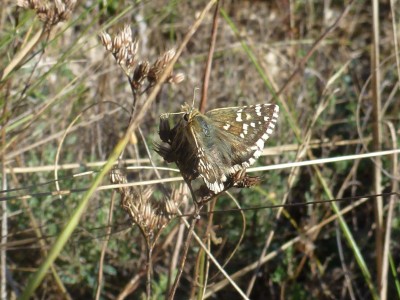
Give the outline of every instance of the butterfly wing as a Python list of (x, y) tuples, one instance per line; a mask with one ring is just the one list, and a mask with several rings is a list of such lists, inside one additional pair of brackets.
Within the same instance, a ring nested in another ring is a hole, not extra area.
[(206, 116), (210, 118), (213, 124), (228, 136), (228, 140), (231, 140), (232, 149), (231, 170), (232, 173), (240, 169), (248, 167), (253, 164), (258, 157), (262, 154), (265, 142), (273, 132), (276, 124), (279, 112), (279, 107), (274, 104), (258, 104), (249, 106), (230, 108), (225, 108), (212, 110), (206, 113)]
[(221, 142), (219, 131), (219, 129), (213, 125), (211, 120), (203, 115), (199, 114), (192, 119), (191, 126), (186, 127), (190, 131), (188, 135), (192, 137), (196, 148), (196, 157), (197, 159), (196, 170), (203, 179), (208, 188), (216, 194), (222, 192), (224, 189), (224, 183), (227, 179), (226, 175), (227, 171), (226, 169), (230, 162), (230, 149), (229, 144), (225, 142)]
[(196, 143), (198, 160), (197, 169), (209, 189), (214, 192), (218, 193), (224, 190), (224, 185), (229, 175), (234, 173), (253, 164), (257, 158), (261, 155), (265, 142), (274, 129), (277, 120), (279, 109), (278, 105), (268, 104), (260, 104), (251, 106), (216, 109), (208, 112), (204, 115), (198, 115), (193, 119), (193, 123), (190, 129)]

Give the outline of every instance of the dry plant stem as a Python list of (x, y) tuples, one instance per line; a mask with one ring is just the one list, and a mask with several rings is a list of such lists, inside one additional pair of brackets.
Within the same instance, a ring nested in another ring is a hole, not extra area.
[(153, 267), (152, 262), (152, 258), (153, 248), (151, 245), (147, 245), (147, 253), (146, 272), (146, 299), (150, 300), (151, 298), (151, 291), (152, 273)]
[(115, 193), (115, 189), (112, 193), (109, 210), (108, 222), (107, 223), (108, 226), (105, 240), (102, 247), (101, 254), (99, 262), (98, 281), (97, 280), (96, 300), (100, 299), (103, 282), (103, 270), (104, 260), (105, 254), (111, 234), (111, 227), (113, 216), (114, 207), (116, 191)]
[[(353, 288), (352, 281), (350, 277), (348, 269), (346, 265), (345, 260), (342, 249), (343, 249), (342, 245), (342, 239), (338, 238), (337, 243), (339, 251), (339, 255), (343, 271), (344, 277), (345, 275), (345, 280), (349, 294), (351, 299), (356, 299), (355, 294)], [(348, 187), (350, 182), (355, 175), (360, 163), (360, 160), (358, 160), (354, 162), (350, 171), (344, 180), (336, 196), (336, 198), (342, 198), (345, 191)], [(339, 237), (341, 233), (338, 227), (338, 225), (336, 229), (337, 235)]]
[[(381, 75), (380, 77), (379, 58), (380, 53), (379, 48), (380, 37), (379, 34), (379, 4), (378, 0), (372, 0), (373, 13), (372, 20), (373, 20), (372, 25), (373, 40), (371, 52), (371, 72), (372, 76), (371, 80), (373, 111), (373, 145), (374, 151), (380, 151), (382, 142), (381, 115), (381, 108), (380, 85)], [(384, 237), (383, 214), (383, 202), (382, 197), (377, 197), (374, 202), (374, 211), (376, 228), (375, 231), (375, 241), (376, 261), (378, 290), (381, 295), (381, 289), (385, 289), (381, 286), (382, 278), (382, 269)], [(375, 158), (374, 171), (374, 191), (377, 195), (382, 193), (382, 173), (381, 175), (382, 163), (380, 157)]]
[(169, 293), (168, 298), (169, 300), (173, 300), (179, 283), (180, 281), (181, 275), (182, 275), (188, 252), (192, 238), (193, 232), (198, 219), (196, 214), (192, 219), (190, 226), (188, 230), (188, 234), (187, 234), (185, 243), (177, 275), (176, 276), (175, 280), (171, 289)]
[[(193, 278), (191, 295), (190, 299), (194, 299), (194, 295), (196, 294), (195, 290), (201, 288), (202, 291), (199, 293), (197, 293), (197, 297), (201, 299), (205, 292), (205, 289), (207, 285), (208, 272), (210, 264), (209, 263), (209, 257), (205, 255), (204, 249), (200, 248), (197, 257), (196, 266)], [(212, 230), (213, 218), (214, 214), (213, 213), (217, 199), (216, 197), (207, 203), (207, 209), (209, 213), (208, 215), (207, 226), (203, 239), (203, 243), (208, 246), (207, 247), (210, 252), (210, 234)], [(202, 281), (198, 281), (199, 273), (206, 275), (201, 277)], [(206, 256), (206, 259), (203, 258)]]
[[(162, 178), (152, 158), (151, 152), (149, 148), (143, 133), (139, 126), (138, 128), (138, 131), (141, 137), (141, 138), (146, 150), (147, 156), (157, 178), (160, 179)], [(163, 193), (168, 194), (168, 192), (164, 185), (161, 182), (160, 186)]]
[[(395, 49), (394, 53), (399, 53), (398, 42), (396, 33), (399, 31), (397, 31), (396, 22), (396, 11), (395, 9), (397, 2), (396, 0), (390, 0), (391, 13), (392, 19), (393, 35), (394, 49)], [(395, 55), (397, 70), (398, 82), (400, 82), (400, 60), (399, 55)]]
[(134, 278), (133, 277), (125, 287), (121, 293), (117, 296), (116, 300), (122, 300), (126, 298), (132, 291), (138, 287), (141, 281), (141, 279), (144, 275), (144, 273), (142, 270), (140, 273), (136, 274)]
[(207, 94), (210, 77), (211, 70), (213, 57), (213, 54), (215, 50), (216, 39), (217, 35), (218, 23), (219, 10), (220, 2), (223, 0), (217, 0), (217, 3), (215, 9), (213, 20), (213, 24), (211, 36), (211, 41), (205, 70), (203, 80), (202, 95), (199, 107), (199, 112), (204, 113), (206, 108), (207, 102)]
[[(2, 247), (0, 254), (0, 296), (2, 300), (7, 299), (7, 277), (6, 279), (7, 254), (6, 247)], [(1, 227), (1, 245), (7, 245), (8, 227), (7, 201), (2, 201), (1, 208), (2, 206), (2, 211), (1, 218), (2, 216)], [(7, 178), (5, 170), (5, 166), (4, 153), (2, 153), (1, 158), (2, 165), (1, 169), (2, 175), (2, 189), (3, 191), (7, 190)], [(2, 145), (4, 145), (6, 136), (5, 131), (5, 126), (3, 126), (1, 133)], [(4, 105), (3, 114), (7, 109), (7, 105)]]
[[(185, 225), (186, 224), (182, 223), (179, 226), (178, 233), (176, 236), (176, 243), (174, 247), (174, 251), (172, 257), (171, 263), (169, 267), (169, 274), (168, 278), (167, 289), (170, 290), (171, 284), (172, 275), (174, 274), (174, 271), (178, 263), (179, 255), (179, 251), (181, 248), (185, 230)], [(168, 296), (166, 292), (165, 297), (165, 299), (168, 299)]]
[(146, 239), (147, 253), (147, 261), (146, 270), (147, 274), (146, 281), (146, 287), (147, 299), (151, 300), (151, 286), (153, 270), (153, 264), (152, 262), (153, 252), (155, 245), (161, 234), (166, 225), (166, 224), (158, 230), (154, 238), (152, 239)]
[[(383, 251), (382, 274), (381, 282), (380, 284), (381, 288), (380, 293), (380, 299), (384, 300), (387, 299), (388, 277), (388, 268), (390, 252), (390, 246), (392, 225), (392, 221), (394, 216), (394, 212), (396, 200), (396, 198), (398, 199), (399, 195), (392, 194), (389, 199), (389, 205), (386, 222), (386, 228), (384, 240)], [(392, 164), (392, 192), (397, 193), (399, 189), (399, 185), (398, 180), (395, 179), (399, 177), (398, 160), (397, 155), (393, 155)], [(387, 123), (391, 135), (392, 145), (394, 149), (397, 145), (397, 137), (395, 128), (392, 123)]]
[[(245, 236), (246, 228), (246, 217), (244, 211), (240, 205), (240, 204), (237, 199), (234, 198), (232, 194), (227, 191), (226, 190), (226, 195), (229, 196), (236, 206), (237, 207), (236, 211), (239, 211), (241, 215), (242, 219), (242, 225), (243, 223), (242, 229), (240, 233), (240, 237), (236, 244), (236, 245), (222, 266), (222, 268), (225, 268), (238, 250)], [(211, 280), (219, 275), (219, 271), (218, 273), (214, 274), (213, 278)], [(214, 211), (214, 208), (211, 210)]]
[(340, 228), (337, 223), (336, 226), (335, 230), (336, 234), (336, 242), (338, 249), (338, 253), (341, 265), (342, 265), (342, 270), (345, 277), (345, 283), (342, 292), (342, 300), (345, 296), (346, 289), (349, 294), (350, 299), (353, 300), (357, 299), (354, 292), (351, 279), (350, 278), (349, 273), (350, 273), (346, 265), (345, 261), (345, 257), (342, 244), (342, 237), (340, 229)]

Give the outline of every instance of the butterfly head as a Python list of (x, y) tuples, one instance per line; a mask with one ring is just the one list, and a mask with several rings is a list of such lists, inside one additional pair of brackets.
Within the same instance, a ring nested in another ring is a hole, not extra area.
[(190, 105), (186, 103), (186, 104), (182, 106), (182, 108), (184, 112), (183, 116), (183, 120), (188, 124), (192, 122), (194, 117), (201, 113), (192, 105)]

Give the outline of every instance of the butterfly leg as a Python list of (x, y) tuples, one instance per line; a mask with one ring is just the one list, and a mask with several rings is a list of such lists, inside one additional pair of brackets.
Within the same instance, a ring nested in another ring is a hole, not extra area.
[(233, 186), (239, 188), (248, 188), (256, 185), (259, 184), (260, 180), (261, 179), (257, 176), (251, 177), (253, 176), (248, 176), (246, 173), (246, 169), (241, 169), (243, 170), (240, 170), (233, 175)]

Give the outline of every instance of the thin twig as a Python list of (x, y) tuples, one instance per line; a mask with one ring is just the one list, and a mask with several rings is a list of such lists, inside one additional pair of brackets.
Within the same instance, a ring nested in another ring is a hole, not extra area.
[(187, 234), (185, 243), (180, 263), (176, 277), (173, 285), (169, 293), (168, 300), (173, 300), (182, 274), (183, 272), (184, 266), (186, 262), (187, 255), (192, 238), (194, 229), (196, 224), (198, 220), (197, 216), (195, 215), (192, 219), (190, 226), (188, 230), (188, 234)]
[(202, 95), (199, 107), (199, 111), (204, 114), (207, 103), (207, 95), (209, 83), (212, 64), (213, 56), (215, 49), (218, 25), (219, 8), (220, 2), (223, 0), (219, 0), (216, 5), (213, 20), (213, 24), (211, 36), (211, 40), (208, 55), (206, 67), (204, 72), (202, 92)]
[[(373, 108), (373, 121), (372, 125), (373, 131), (373, 145), (374, 151), (380, 151), (382, 143), (381, 114), (381, 108), (380, 83), (381, 79), (380, 70), (380, 57), (379, 13), (379, 0), (372, 0), (372, 27), (372, 38), (373, 42), (371, 50), (371, 85)], [(375, 242), (376, 266), (377, 274), (376, 278), (377, 282), (377, 288), (380, 294), (383, 288), (381, 285), (382, 279), (382, 266), (383, 254), (384, 236), (383, 213), (383, 199), (378, 196), (374, 202), (375, 230)], [(382, 160), (378, 157), (376, 157), (373, 171), (374, 175), (374, 191), (377, 195), (382, 193), (382, 176), (381, 172), (382, 166)]]
[(110, 203), (108, 220), (107, 224), (107, 228), (106, 237), (103, 243), (99, 263), (98, 280), (97, 285), (96, 296), (96, 300), (100, 299), (102, 287), (103, 279), (103, 270), (104, 260), (105, 254), (107, 247), (112, 231), (112, 227), (111, 227), (113, 216), (114, 207), (116, 191), (115, 193), (115, 189), (112, 194)]
[[(384, 243), (382, 251), (383, 258), (382, 265), (382, 275), (380, 284), (381, 288), (380, 293), (380, 300), (386, 300), (388, 296), (387, 294), (388, 288), (388, 274), (390, 251), (390, 245), (392, 229), (392, 225), (396, 200), (396, 197), (398, 200), (398, 195), (392, 194), (389, 199), (389, 205), (386, 220)], [(398, 160), (397, 155), (393, 155), (392, 162), (392, 171), (393, 175), (392, 184), (392, 188), (391, 192), (397, 193), (399, 189), (399, 182), (395, 178), (400, 175), (398, 167)], [(387, 123), (391, 137), (392, 144), (395, 148), (398, 143), (396, 132), (392, 122), (387, 122)]]

